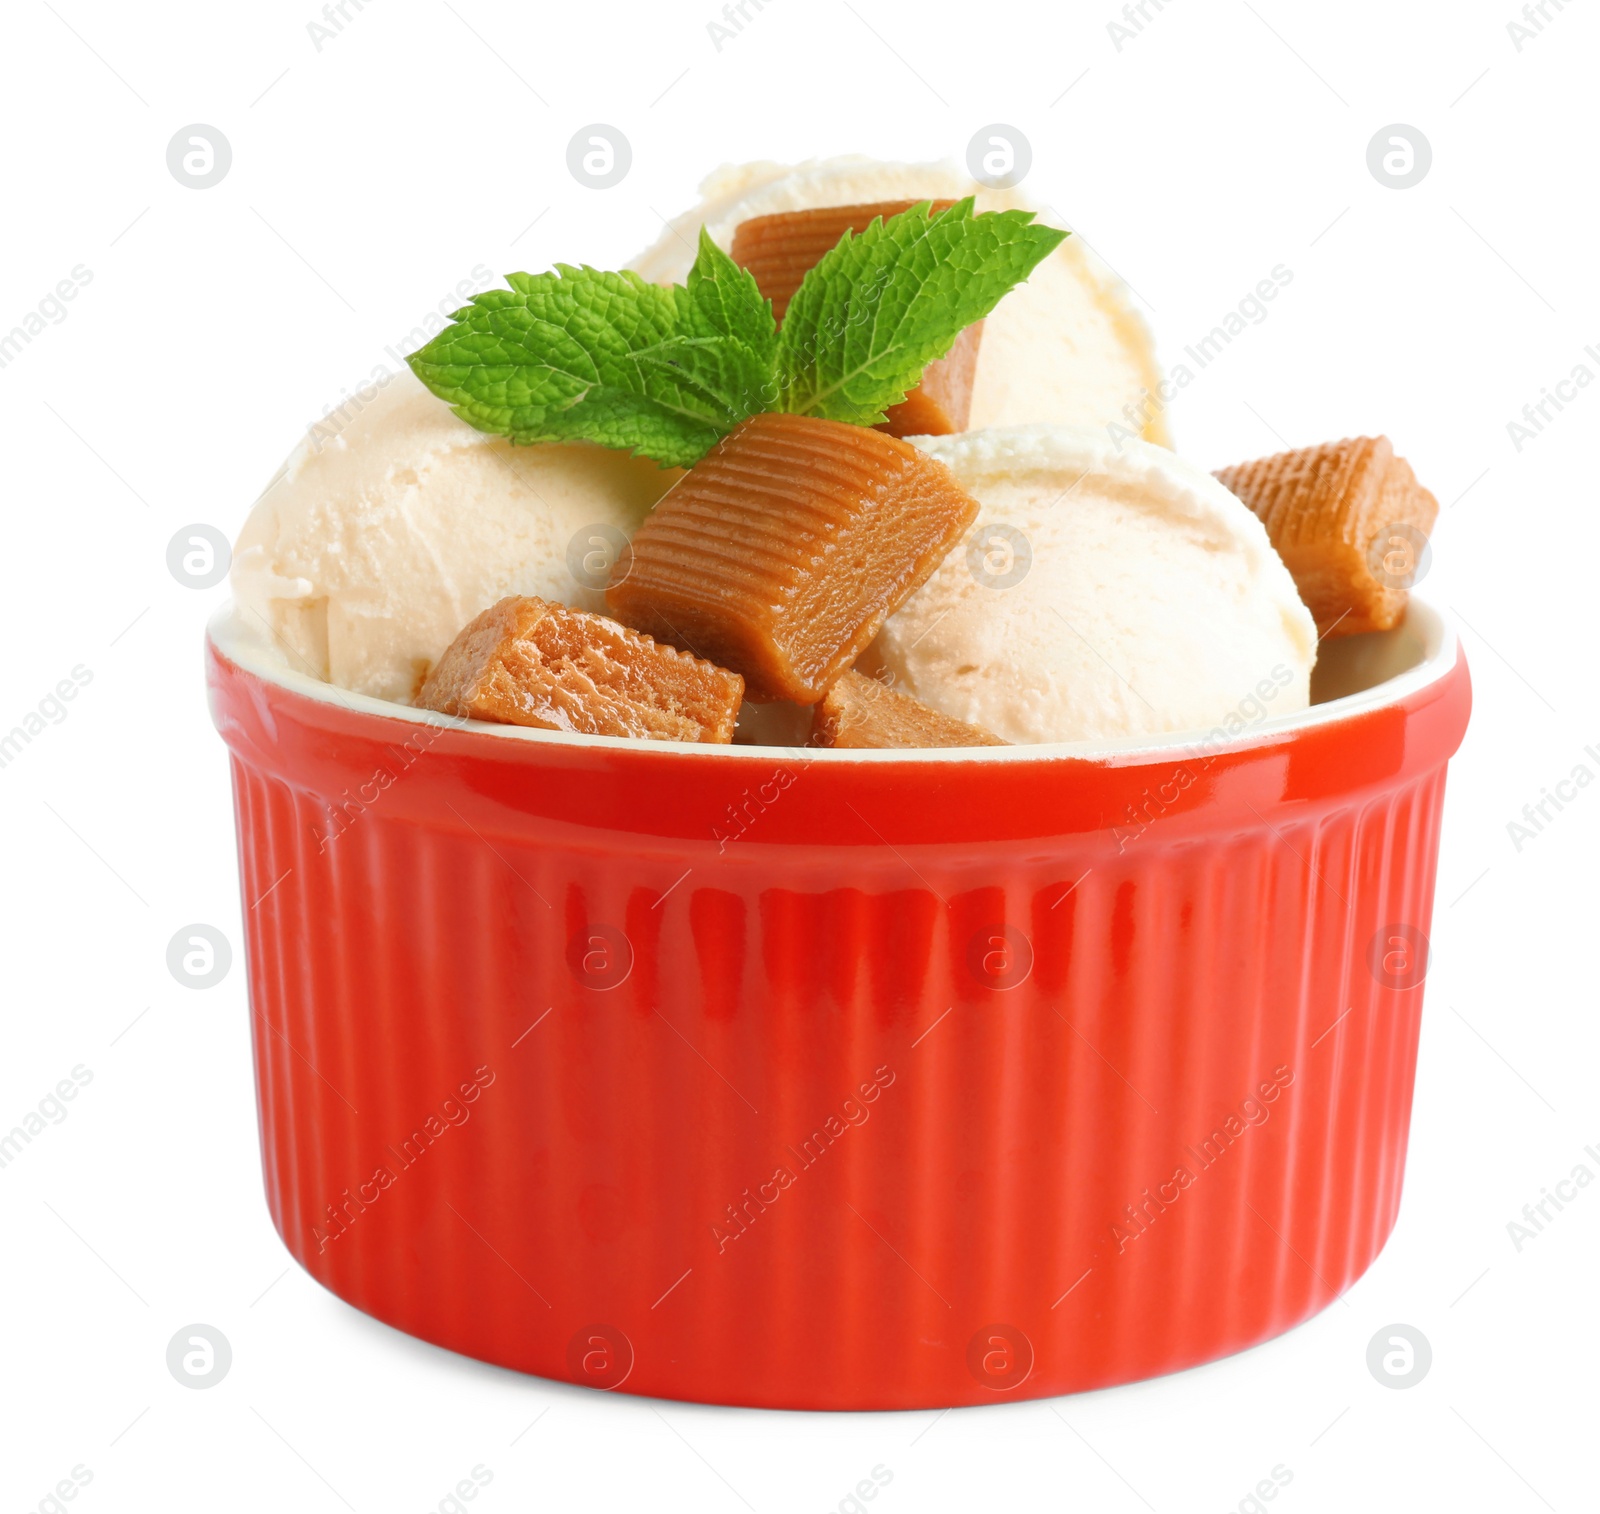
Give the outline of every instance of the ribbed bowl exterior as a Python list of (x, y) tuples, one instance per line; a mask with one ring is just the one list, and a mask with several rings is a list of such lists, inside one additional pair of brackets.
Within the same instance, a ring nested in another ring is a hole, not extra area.
[(419, 726), (305, 697), (237, 666), (209, 649), (213, 711), (232, 751), (266, 1192), (274, 1222), (294, 1257), (336, 1295), (405, 1331), (483, 1360), (595, 1387), (701, 1401), (835, 1410), (955, 1405), (1071, 1392), (1172, 1371), (1262, 1342), (1324, 1307), (1369, 1266), (1395, 1223), (1407, 1140), (1446, 761), (1461, 739), (1471, 698), (1464, 662), (1400, 703), (1233, 751), (1117, 764), (1080, 759), (830, 762), (776, 749), (711, 755), (521, 740)]

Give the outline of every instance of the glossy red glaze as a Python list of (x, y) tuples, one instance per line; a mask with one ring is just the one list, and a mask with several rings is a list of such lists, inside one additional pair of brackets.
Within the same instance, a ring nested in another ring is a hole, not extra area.
[(711, 754), (442, 731), (307, 697), (242, 669), (210, 648), (212, 703), (233, 757), (266, 1189), (273, 1219), (294, 1257), (335, 1294), (401, 1329), (464, 1353), (552, 1378), (680, 1399), (826, 1409), (958, 1405), (1071, 1392), (1183, 1368), (1264, 1341), (1325, 1306), (1368, 1266), (1391, 1230), (1399, 1201), (1423, 989), (1392, 938), (1429, 929), (1446, 760), (1460, 742), (1471, 698), (1464, 661), (1395, 704), (1207, 758), (812, 761), (772, 748)]

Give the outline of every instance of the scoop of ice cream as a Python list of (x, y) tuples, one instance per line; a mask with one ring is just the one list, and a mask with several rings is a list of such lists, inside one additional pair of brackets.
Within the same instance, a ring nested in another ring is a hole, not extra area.
[(235, 546), (232, 577), (238, 631), (301, 672), (377, 698), (410, 702), (430, 668), (460, 630), (481, 611), (508, 595), (531, 596), (593, 611), (604, 610), (603, 588), (614, 553), (679, 474), (627, 454), (584, 443), (517, 447), (465, 425), (407, 371), (394, 378), (336, 434), (325, 425), (299, 445), (254, 506)]
[[(973, 428), (1046, 422), (1102, 427), (1114, 423), (1135, 430), (1159, 379), (1150, 336), (1121, 282), (1072, 235), (986, 318), (977, 361), (969, 424)], [(656, 283), (683, 282), (691, 265), (701, 225), (727, 251), (739, 223), (755, 216), (826, 206), (976, 195), (978, 211), (1028, 208), (1052, 225), (1066, 224), (1016, 190), (986, 190), (953, 163), (901, 164), (849, 156), (792, 167), (766, 162), (722, 168), (701, 184), (702, 203), (671, 223), (658, 242), (629, 266)], [(1167, 438), (1158, 413), (1142, 429), (1147, 440), (1165, 443)]]
[(976, 528), (885, 626), (868, 654), (900, 688), (943, 712), (1015, 743), (1088, 740), (1220, 728), (1228, 733), (1307, 707), (1317, 638), (1313, 621), (1258, 518), (1212, 476), (1157, 446), (1126, 441), (1120, 449), (1097, 429), (1031, 426), (917, 439), (916, 445), (945, 462), (981, 506)]

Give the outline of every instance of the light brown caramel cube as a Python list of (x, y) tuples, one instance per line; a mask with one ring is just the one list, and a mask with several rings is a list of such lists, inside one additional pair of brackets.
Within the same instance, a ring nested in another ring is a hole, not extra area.
[(783, 413), (764, 413), (741, 423), (667, 492), (633, 537), (631, 557), (618, 563), (606, 592), (608, 608), (624, 623), (742, 674), (751, 700), (814, 703), (850, 667), (884, 622), (931, 574), (976, 518), (978, 506), (945, 466), (902, 441), (863, 427)]
[[(740, 223), (735, 230), (729, 256), (751, 272), (762, 295), (772, 300), (775, 317), (781, 322), (806, 273), (830, 250), (847, 230), (858, 235), (877, 218), (890, 218), (921, 202), (902, 200), (808, 209), (756, 217)], [(895, 436), (950, 434), (966, 429), (983, 323), (981, 319), (965, 329), (945, 357), (927, 365), (920, 384), (899, 404), (890, 408), (880, 428)], [(928, 214), (936, 215), (953, 205), (954, 200), (932, 200)]]
[(1343, 636), (1391, 628), (1402, 619), (1426, 539), (1439, 512), (1436, 498), (1418, 483), (1408, 462), (1396, 455), (1387, 437), (1348, 439), (1289, 452), (1219, 470), (1215, 476), (1259, 516), (1314, 619), (1320, 636)]
[(417, 703), (423, 707), (464, 718), (591, 734), (710, 743), (730, 743), (743, 689), (741, 677), (606, 619), (533, 597), (507, 597), (477, 616), (456, 638), (424, 681)]
[(982, 728), (948, 717), (913, 697), (890, 688), (852, 669), (845, 673), (814, 708), (812, 744), (817, 747), (863, 749), (901, 749), (1005, 745), (1009, 744)]

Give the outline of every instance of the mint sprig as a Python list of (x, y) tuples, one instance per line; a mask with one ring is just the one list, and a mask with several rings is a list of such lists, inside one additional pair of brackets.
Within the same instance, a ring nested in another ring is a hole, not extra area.
[(964, 328), (985, 315), (1067, 235), (1016, 211), (975, 215), (970, 197), (933, 216), (926, 201), (855, 236), (848, 232), (805, 276), (788, 309), (781, 334), (755, 280), (701, 231), (697, 255), (685, 285), (662, 289), (633, 274), (558, 264), (554, 273), (508, 275), (509, 289), (480, 293), (452, 316), (452, 324), (407, 359), (419, 379), (473, 427), (523, 443), (584, 440), (649, 456), (663, 466), (689, 466), (749, 415), (775, 409), (864, 425), (875, 424), (918, 383), (926, 365), (944, 355)]
[[(635, 274), (558, 265), (554, 273), (508, 275), (509, 289), (483, 292), (452, 316), (452, 323), (407, 360), (421, 381), (473, 427), (524, 443), (587, 440), (648, 455), (663, 464), (689, 465), (750, 411), (737, 397), (743, 344), (716, 331), (705, 295), (697, 302), (687, 289), (652, 286)], [(695, 356), (682, 349), (685, 342), (701, 342), (707, 351)], [(743, 365), (762, 372), (765, 364), (758, 356)]]

